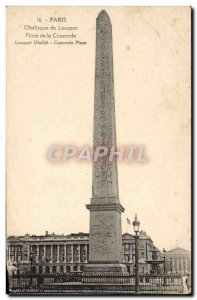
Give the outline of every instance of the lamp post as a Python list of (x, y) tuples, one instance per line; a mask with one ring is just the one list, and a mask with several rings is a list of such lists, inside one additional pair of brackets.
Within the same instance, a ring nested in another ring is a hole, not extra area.
[(164, 247), (163, 249), (163, 257), (164, 261), (163, 259), (164, 269), (164, 285), (166, 285), (166, 276), (165, 278), (166, 274), (166, 251)]
[[(30, 260), (29, 258), (30, 262), (30, 274), (34, 273), (33, 272), (33, 268), (34, 258), (33, 254), (34, 254), (32, 250), (30, 254)], [(30, 277), (29, 285), (31, 288), (32, 284), (32, 274)]]
[(183, 273), (185, 276), (186, 271), (185, 273), (185, 262), (183, 262)]
[(133, 224), (135, 235), (135, 290), (136, 294), (139, 294), (139, 263), (138, 252), (139, 236), (139, 229), (140, 223), (137, 218), (137, 215), (135, 215), (135, 220), (134, 218)]
[(35, 255), (33, 251), (30, 253), (30, 272), (32, 273), (36, 273), (36, 268)]
[(31, 250), (29, 261), (30, 259), (30, 272), (32, 272), (33, 258), (33, 252)]
[(164, 269), (164, 276), (166, 273), (166, 251), (164, 247), (163, 250), (163, 255), (164, 261), (163, 259)]
[(172, 275), (172, 257), (169, 258), (170, 262), (170, 267), (171, 273)]

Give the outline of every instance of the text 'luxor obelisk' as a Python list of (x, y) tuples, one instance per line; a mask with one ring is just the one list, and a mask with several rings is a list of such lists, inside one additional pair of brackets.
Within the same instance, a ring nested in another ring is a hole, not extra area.
[[(116, 158), (111, 161), (107, 155), (93, 162), (92, 195), (91, 204), (86, 206), (90, 211), (90, 231), (89, 254), (89, 264), (86, 268), (86, 272), (125, 272), (125, 267), (122, 263), (122, 242), (121, 219), (121, 214), (124, 210), (119, 201), (117, 163)], [(109, 149), (113, 148), (116, 152), (116, 133), (115, 112), (114, 89), (113, 66), (112, 41), (112, 26), (108, 14), (103, 9), (97, 17), (96, 30), (96, 51), (95, 74), (94, 118), (93, 141), (94, 152), (97, 146), (104, 146)]]

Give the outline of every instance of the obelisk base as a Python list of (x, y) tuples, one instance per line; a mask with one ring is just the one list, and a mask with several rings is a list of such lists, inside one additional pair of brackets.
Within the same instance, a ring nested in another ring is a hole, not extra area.
[[(112, 264), (103, 264), (105, 263), (100, 264), (96, 263), (97, 264), (88, 264), (85, 268), (85, 270), (82, 277), (82, 283), (88, 284), (86, 283), (96, 284), (96, 282), (100, 284), (122, 284), (128, 282), (128, 276), (129, 274), (125, 265), (116, 263)], [(123, 275), (128, 275), (126, 276)]]
[(108, 275), (113, 274), (123, 274), (127, 273), (127, 269), (125, 265), (124, 264), (116, 263), (89, 263), (85, 268), (84, 273), (87, 274), (93, 275), (93, 274), (97, 275), (98, 274)]

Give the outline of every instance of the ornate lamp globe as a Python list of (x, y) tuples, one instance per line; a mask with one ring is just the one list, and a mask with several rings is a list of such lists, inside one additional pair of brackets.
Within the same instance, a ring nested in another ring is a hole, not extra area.
[(135, 218), (133, 222), (134, 231), (136, 234), (139, 233), (139, 229), (140, 223), (138, 219), (137, 220), (137, 215), (136, 213)]

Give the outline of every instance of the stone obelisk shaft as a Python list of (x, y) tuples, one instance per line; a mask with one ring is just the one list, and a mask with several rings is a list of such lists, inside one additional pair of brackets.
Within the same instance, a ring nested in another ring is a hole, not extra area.
[[(116, 147), (116, 135), (115, 112), (114, 89), (113, 64), (112, 41), (112, 26), (109, 17), (105, 11), (102, 11), (97, 18), (96, 35), (96, 55), (95, 78), (95, 88), (94, 111), (94, 123), (93, 148), (95, 152), (97, 146), (106, 146), (110, 152), (112, 146)], [(117, 162), (115, 156), (112, 162), (109, 161), (109, 155), (104, 157), (93, 163), (93, 174), (92, 197), (96, 203), (96, 198), (105, 197), (114, 197), (109, 200), (114, 203), (118, 203), (118, 185)], [(98, 199), (99, 203), (101, 203), (103, 199)]]
[[(92, 195), (91, 204), (86, 206), (90, 211), (90, 231), (89, 254), (89, 264), (86, 268), (86, 272), (122, 272), (125, 266), (121, 264), (122, 260), (122, 243), (121, 220), (121, 214), (124, 210), (119, 201), (118, 186), (117, 162), (114, 158), (111, 162), (108, 155), (93, 163)], [(95, 78), (94, 120), (93, 147), (95, 151), (97, 146), (104, 146), (111, 150), (111, 147), (116, 147), (115, 105), (114, 98), (113, 58), (112, 51), (112, 26), (109, 17), (105, 11), (101, 11), (97, 18), (96, 31), (96, 55)]]

